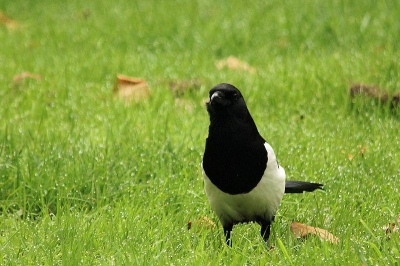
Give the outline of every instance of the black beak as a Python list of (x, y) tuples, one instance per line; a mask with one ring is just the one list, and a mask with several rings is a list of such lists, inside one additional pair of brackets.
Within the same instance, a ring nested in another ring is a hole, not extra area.
[(219, 105), (226, 106), (230, 104), (230, 101), (226, 99), (225, 94), (223, 92), (217, 91), (213, 93), (210, 98), (210, 102), (212, 106)]

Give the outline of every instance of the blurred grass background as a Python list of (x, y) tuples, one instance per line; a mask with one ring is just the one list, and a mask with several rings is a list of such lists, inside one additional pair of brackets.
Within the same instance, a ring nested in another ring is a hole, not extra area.
[[(355, 83), (373, 84), (392, 93), (399, 90), (400, 3), (396, 1), (305, 1), (154, 1), (12, 1), (0, 2), (2, 18), (0, 28), (0, 249), (4, 265), (103, 264), (129, 265), (136, 264), (283, 264), (397, 264), (400, 257), (398, 232), (388, 240), (383, 228), (399, 216), (399, 113), (368, 99), (356, 99), (351, 103), (348, 88)], [(274, 148), (290, 179), (317, 181), (325, 184), (325, 192), (285, 196), (272, 229), (271, 243), (276, 249), (266, 252), (256, 225), (235, 226), (234, 248), (224, 247), (222, 231), (204, 196), (200, 166), (208, 125), (208, 118), (204, 105), (209, 89), (219, 82), (231, 82), (241, 90), (261, 133)], [(146, 79), (152, 93), (151, 98), (135, 103), (114, 98), (112, 90), (117, 73)], [(292, 220), (327, 229), (340, 238), (339, 246), (313, 238), (302, 241), (295, 239), (288, 230)], [(255, 72), (216, 67), (216, 62), (234, 56), (254, 68)], [(210, 230), (195, 221), (204, 216), (210, 217), (218, 226)], [(197, 84), (191, 90), (186, 85), (178, 95), (171, 90), (171, 83), (186, 84), (192, 81)], [(28, 78), (13, 82), (14, 77), (24, 72), (40, 75), (41, 79)], [(193, 222), (192, 230), (187, 230), (188, 220)]]

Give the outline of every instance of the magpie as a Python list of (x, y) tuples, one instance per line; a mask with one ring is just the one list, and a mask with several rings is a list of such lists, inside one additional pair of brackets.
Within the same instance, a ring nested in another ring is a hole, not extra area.
[(285, 170), (278, 162), (273, 149), (259, 133), (255, 123), (249, 112), (242, 94), (235, 86), (225, 83), (221, 83), (212, 88), (209, 93), (209, 101), (206, 105), (210, 120), (209, 130), (202, 162), (202, 169), (206, 194), (212, 209), (218, 217), (222, 225), (227, 245), (232, 247), (231, 234), (234, 225), (239, 223), (256, 222), (261, 226), (261, 235), (267, 246), (270, 233), (270, 228), (284, 193), (301, 193), (305, 191), (313, 191), (317, 189), (322, 189), (323, 184), (298, 181), (285, 181)]

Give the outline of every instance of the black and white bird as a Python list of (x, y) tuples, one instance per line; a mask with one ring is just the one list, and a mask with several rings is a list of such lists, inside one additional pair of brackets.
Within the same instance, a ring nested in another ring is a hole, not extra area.
[(235, 223), (256, 222), (261, 225), (261, 235), (268, 246), (270, 228), (284, 193), (301, 193), (305, 191), (312, 191), (322, 188), (322, 184), (298, 181), (285, 181), (285, 169), (279, 165), (273, 149), (259, 133), (252, 117), (249, 112), (241, 92), (234, 86), (223, 82), (211, 89), (209, 95), (210, 101), (206, 104), (210, 119), (209, 133), (206, 142), (202, 165), (205, 187), (205, 191), (212, 209), (218, 217), (222, 225), (226, 239), (226, 243), (231, 246), (231, 232)]

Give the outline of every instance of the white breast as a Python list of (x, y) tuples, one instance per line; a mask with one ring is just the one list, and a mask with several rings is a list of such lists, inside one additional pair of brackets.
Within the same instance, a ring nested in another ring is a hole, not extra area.
[(206, 194), (213, 210), (219, 218), (222, 224), (254, 221), (260, 218), (271, 220), (275, 214), (282, 199), (285, 188), (285, 172), (283, 168), (278, 165), (275, 154), (271, 146), (267, 142), (264, 145), (268, 153), (268, 159), (267, 166), (262, 178), (255, 188), (248, 193), (232, 195), (222, 191), (212, 183), (203, 170), (203, 174)]

